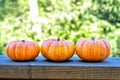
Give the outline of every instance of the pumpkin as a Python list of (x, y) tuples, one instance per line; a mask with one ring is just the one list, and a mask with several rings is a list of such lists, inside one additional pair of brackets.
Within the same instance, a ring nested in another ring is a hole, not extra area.
[(57, 38), (59, 39), (49, 39), (43, 42), (43, 44), (41, 46), (41, 50), (42, 54), (47, 60), (56, 61), (65, 61), (72, 57), (74, 53), (75, 48), (74, 47), (74, 46), (71, 42), (67, 40), (61, 39)]
[(110, 49), (111, 49), (110, 45), (108, 41), (104, 39), (94, 40), (94, 38), (90, 39), (82, 39), (77, 42), (75, 48), (75, 50), (77, 54), (82, 60), (87, 61), (102, 61), (106, 59), (110, 54)]
[(15, 61), (24, 61), (33, 60), (38, 56), (40, 49), (39, 45), (36, 43), (35, 42), (22, 40), (23, 41), (13, 41), (8, 44), (6, 48), (6, 52), (9, 58), (10, 58)]

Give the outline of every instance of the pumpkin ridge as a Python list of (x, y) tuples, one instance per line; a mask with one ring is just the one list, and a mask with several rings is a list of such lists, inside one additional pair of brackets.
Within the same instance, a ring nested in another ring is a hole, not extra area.
[(76, 52), (80, 58), (81, 57), (82, 57), (83, 52), (82, 54), (82, 48), (86, 40), (84, 39), (82, 39), (78, 41), (76, 45)]
[[(62, 54), (64, 54), (66, 56), (67, 54), (67, 57), (69, 53), (68, 42), (67, 44), (66, 40), (62, 41), (61, 43), (63, 47), (64, 51)], [(60, 58), (60, 60), (61, 60), (61, 59)], [(65, 60), (66, 60), (66, 59), (65, 58)]]
[[(85, 47), (86, 51), (85, 49), (86, 53), (86, 59), (91, 60), (92, 62), (93, 58), (93, 54), (94, 56), (93, 50), (94, 40), (92, 40), (88, 39), (84, 44), (83, 48), (85, 45), (86, 49)], [(87, 57), (89, 54), (89, 58)], [(83, 51), (83, 53), (84, 53), (84, 52)]]
[(52, 53), (48, 52), (51, 50), (51, 45), (52, 45), (54, 41), (49, 41), (51, 42), (47, 45), (50, 45), (46, 48), (48, 48), (47, 54), (46, 52), (48, 58), (50, 59), (50, 56), (48, 56)]
[(19, 60), (20, 59), (21, 61), (21, 54), (24, 54), (22, 53), (23, 49), (23, 46), (21, 44), (25, 45), (24, 44), (23, 42), (18, 42), (16, 45), (16, 50), (15, 55), (16, 53), (16, 59)]
[[(99, 40), (96, 40), (94, 44), (94, 59), (95, 61), (99, 59), (101, 59), (100, 57), (101, 51), (102, 53), (102, 48), (100, 43)], [(98, 55), (99, 55), (99, 56), (98, 57)]]
[(22, 57), (23, 55), (23, 59), (21, 60), (25, 60), (26, 56), (25, 57), (26, 53), (26, 45), (24, 43), (22, 47), (23, 49), (22, 53), (23, 51)]
[(58, 46), (57, 50), (58, 54), (58, 60), (60, 60), (60, 51), (59, 53), (60, 46), (60, 44), (61, 40), (60, 42), (59, 37), (57, 41), (58, 41)]
[(14, 57), (15, 55), (15, 60), (19, 59), (17, 58), (17, 54), (18, 50), (17, 52), (18, 47), (17, 49), (19, 41), (17, 44), (16, 42), (15, 50), (14, 55), (15, 53)]
[(6, 48), (6, 52), (9, 57), (10, 57), (9, 48), (11, 47), (9, 45), (11, 44), (9, 43)]
[(30, 53), (29, 48), (31, 50), (29, 45), (26, 41), (25, 46), (26, 53), (29, 53), (26, 55), (25, 53), (26, 60), (29, 60), (29, 57)]
[[(91, 52), (92, 56), (94, 53), (94, 41), (92, 41)], [(93, 55), (92, 57), (92, 61), (94, 61)]]
[[(68, 44), (70, 43), (66, 41), (65, 40), (64, 45), (65, 43), (64, 48), (65, 46), (67, 50), (67, 54), (70, 54), (71, 51), (68, 50), (71, 50), (69, 46), (72, 46)], [(66, 45), (66, 43), (67, 43), (67, 44)]]
[(26, 42), (30, 45), (31, 45), (30, 49), (31, 47), (31, 52), (34, 54), (30, 54), (30, 57), (29, 55), (28, 59), (32, 59), (35, 58), (36, 54), (35, 56), (36, 51), (35, 50), (36, 46), (34, 44), (36, 43)]
[[(48, 50), (47, 57), (51, 59), (55, 59), (53, 57), (54, 57), (53, 54), (54, 50), (53, 52), (54, 48), (54, 45), (55, 47), (54, 41), (51, 41), (50, 46), (49, 44)], [(56, 53), (55, 52), (55, 54), (56, 54)], [(52, 58), (51, 58), (51, 57), (52, 57)]]
[(52, 42), (52, 40), (47, 40), (44, 42), (43, 43), (41, 46), (42, 55), (45, 57), (48, 57), (49, 60), (48, 51)]
[(15, 43), (10, 44), (13, 45), (10, 47), (14, 47), (14, 49), (12, 48), (13, 49), (13, 53), (9, 55), (13, 55), (10, 57), (13, 58), (15, 61), (16, 59), (15, 53), (17, 52), (15, 52), (17, 43), (16, 41)]
[(110, 45), (106, 40), (102, 39), (102, 41), (104, 44), (106, 48), (106, 54), (107, 52), (106, 57), (110, 55)]
[(85, 52), (83, 49), (85, 45), (85, 48), (88, 40), (88, 39), (84, 41), (83, 41), (81, 49), (81, 54), (80, 52), (81, 55), (79, 56), (83, 58), (83, 55), (84, 57), (86, 60), (86, 56), (84, 56), (85, 55), (87, 55), (83, 53)]
[[(66, 45), (68, 52), (68, 54), (70, 54), (69, 58), (70, 58), (74, 55), (71, 53), (74, 53), (74, 47), (71, 42), (70, 44), (70, 41), (66, 41), (67, 45)], [(72, 47), (72, 48), (71, 49), (71, 47)], [(71, 56), (71, 54), (72, 54), (72, 55)]]
[[(88, 41), (84, 42), (82, 49), (82, 54), (83, 54), (85, 59), (90, 60), (92, 58), (91, 55), (90, 51), (92, 51), (88, 49), (90, 49), (90, 44), (91, 40), (86, 40)], [(89, 57), (88, 56), (87, 58), (88, 54), (90, 54)], [(83, 53), (83, 51), (84, 51), (84, 52)]]
[[(107, 53), (107, 49), (106, 46), (102, 40), (99, 40), (100, 46), (101, 44), (101, 49), (102, 53), (100, 54), (103, 54), (99, 56), (102, 56), (103, 61), (106, 57), (108, 55), (104, 53)], [(103, 58), (103, 56), (104, 56), (104, 57)]]

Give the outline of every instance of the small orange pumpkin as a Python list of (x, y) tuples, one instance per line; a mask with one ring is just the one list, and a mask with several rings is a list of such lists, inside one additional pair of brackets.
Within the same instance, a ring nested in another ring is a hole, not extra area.
[(35, 42), (22, 40), (23, 41), (14, 41), (9, 43), (6, 48), (6, 52), (9, 58), (10, 57), (12, 60), (17, 61), (24, 61), (33, 60), (38, 56), (40, 49), (39, 45), (36, 43)]
[(94, 40), (94, 38), (90, 39), (82, 39), (80, 40), (76, 43), (75, 50), (77, 54), (82, 60), (87, 61), (102, 61), (106, 59), (110, 54), (110, 45), (108, 41), (104, 39)]
[(72, 57), (74, 53), (74, 46), (70, 41), (61, 39), (57, 38), (59, 39), (49, 39), (43, 42), (43, 44), (41, 46), (41, 51), (43, 56), (47, 59), (53, 61), (65, 61)]

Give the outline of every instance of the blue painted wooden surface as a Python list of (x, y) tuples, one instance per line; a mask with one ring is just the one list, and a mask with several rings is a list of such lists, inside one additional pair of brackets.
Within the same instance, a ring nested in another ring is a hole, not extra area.
[(46, 60), (44, 57), (40, 56), (38, 56), (35, 60), (26, 62), (19, 62), (13, 61), (5, 55), (0, 55), (0, 80), (5, 79), (9, 79), (7, 80), (14, 79), (29, 79), (27, 80), (34, 79), (39, 79), (43, 80), (50, 79), (64, 80), (68, 79), (75, 80), (73, 79), (82, 80), (120, 80), (120, 58), (114, 57), (116, 58), (110, 57), (105, 60), (106, 61), (100, 62), (84, 62), (79, 58), (76, 56), (73, 57), (69, 60), (65, 62), (54, 62)]
[(108, 58), (102, 62), (86, 62), (82, 61), (79, 57), (75, 56), (70, 59), (70, 60), (63, 62), (54, 62), (46, 60), (44, 57), (40, 56), (38, 56), (35, 60), (26, 62), (19, 62), (13, 61), (5, 55), (0, 55), (0, 65), (33, 65), (31, 66), (35, 65), (38, 66), (36, 65), (41, 66), (86, 66), (97, 67), (95, 66), (100, 67), (120, 67), (120, 58), (112, 57)]

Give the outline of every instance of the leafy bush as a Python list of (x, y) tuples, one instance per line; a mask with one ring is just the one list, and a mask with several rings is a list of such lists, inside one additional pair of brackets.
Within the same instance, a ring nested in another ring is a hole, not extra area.
[(97, 39), (101, 38), (105, 38), (109, 41), (112, 46), (112, 52), (111, 56), (120, 56), (120, 31), (120, 5), (120, 0), (39, 0), (37, 1), (38, 5), (38, 16), (33, 19), (30, 18), (30, 6), (28, 0), (0, 0), (0, 16), (0, 36), (1, 34), (0, 39), (1, 40), (0, 45), (0, 53), (5, 54), (5, 48), (7, 43), (14, 40), (22, 40), (22, 39), (35, 41), (39, 43), (40, 44), (45, 40), (52, 37), (58, 37), (72, 41), (75, 45), (79, 39), (84, 38), (90, 38), (93, 36)]

